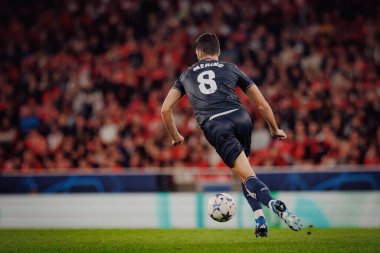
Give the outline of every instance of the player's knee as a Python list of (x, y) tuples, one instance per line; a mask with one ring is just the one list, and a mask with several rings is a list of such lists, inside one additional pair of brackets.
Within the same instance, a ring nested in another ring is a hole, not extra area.
[(254, 177), (256, 177), (256, 175), (249, 163), (249, 162), (244, 152), (241, 152), (241, 153), (235, 161), (234, 166), (232, 169), (232, 170), (239, 178), (242, 182), (245, 182), (246, 179), (253, 176)]

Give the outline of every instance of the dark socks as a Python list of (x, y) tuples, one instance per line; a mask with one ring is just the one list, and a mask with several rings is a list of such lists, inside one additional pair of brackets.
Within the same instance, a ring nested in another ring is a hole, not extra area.
[(245, 185), (246, 190), (247, 190), (251, 193), (253, 193), (257, 200), (261, 202), (263, 204), (269, 207), (269, 202), (274, 199), (273, 198), (270, 193), (269, 189), (262, 181), (255, 177), (251, 176), (246, 179), (244, 183)]
[(242, 182), (241, 185), (241, 186), (243, 194), (249, 204), (252, 209), (253, 213), (254, 212), (258, 210), (262, 209), (260, 202), (255, 199), (255, 198), (250, 195), (245, 186)]

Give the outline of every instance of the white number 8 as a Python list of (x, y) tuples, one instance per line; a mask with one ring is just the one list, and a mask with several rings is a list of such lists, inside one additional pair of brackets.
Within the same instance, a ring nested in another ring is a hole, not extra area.
[[(215, 74), (212, 70), (208, 70), (199, 74), (197, 78), (197, 81), (200, 83), (199, 86), (200, 91), (204, 94), (210, 94), (214, 93), (217, 89), (217, 85), (215, 81), (213, 79), (215, 78)], [(208, 78), (205, 78), (205, 76), (208, 76)], [(205, 85), (207, 84), (208, 86)]]

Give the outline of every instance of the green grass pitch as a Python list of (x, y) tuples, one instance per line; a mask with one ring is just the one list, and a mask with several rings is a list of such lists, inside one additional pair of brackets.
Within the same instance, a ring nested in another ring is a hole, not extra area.
[(63, 252), (168, 252), (227, 252), (231, 253), (238, 252), (280, 253), (291, 252), (335, 252), (380, 252), (380, 229), (319, 229), (311, 228), (311, 235), (307, 235), (308, 228), (298, 232), (294, 232), (288, 229), (271, 229), (268, 238), (254, 238), (253, 230), (247, 229), (132, 229), (124, 230), (94, 229), (0, 229), (0, 252), (4, 253), (11, 252), (22, 252), (35, 253), (52, 252), (56, 253)]

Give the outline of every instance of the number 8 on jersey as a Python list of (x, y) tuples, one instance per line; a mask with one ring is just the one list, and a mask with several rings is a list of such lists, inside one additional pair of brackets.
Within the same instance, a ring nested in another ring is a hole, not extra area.
[(215, 81), (214, 82), (215, 74), (212, 70), (208, 70), (199, 74), (197, 78), (197, 81), (200, 83), (199, 86), (200, 91), (204, 94), (210, 94), (214, 93), (217, 89), (217, 85)]

